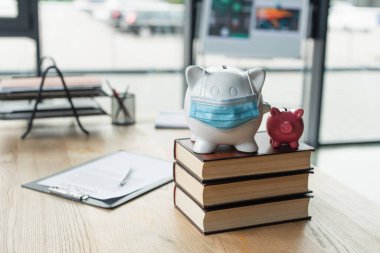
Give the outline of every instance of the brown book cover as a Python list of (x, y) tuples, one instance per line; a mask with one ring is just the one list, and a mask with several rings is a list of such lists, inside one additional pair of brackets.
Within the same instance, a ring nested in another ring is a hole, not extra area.
[[(190, 138), (176, 139), (175, 142), (179, 144), (185, 148), (201, 161), (206, 162), (221, 160), (242, 158), (255, 157), (266, 155), (271, 155), (278, 154), (299, 152), (306, 151), (314, 151), (314, 148), (302, 142), (299, 143), (298, 149), (292, 149), (287, 146), (282, 146), (277, 149), (271, 147), (270, 141), (270, 137), (266, 131), (261, 131), (256, 134), (255, 139), (259, 148), (258, 152), (252, 153), (246, 153), (238, 151), (232, 146), (228, 145), (222, 145), (217, 148), (214, 153), (206, 154), (198, 154), (193, 151), (194, 142), (191, 141)], [(174, 149), (174, 157), (176, 160), (176, 153)]]
[(277, 149), (272, 148), (267, 132), (259, 132), (254, 136), (259, 148), (258, 152), (254, 153), (246, 153), (237, 151), (233, 146), (223, 145), (219, 146), (214, 153), (208, 154), (198, 154), (193, 151), (193, 147), (194, 143), (188, 138), (180, 139), (175, 140), (174, 147), (174, 157), (176, 161), (187, 168), (201, 180), (217, 180), (225, 178), (232, 178), (248, 176), (260, 174), (275, 173), (306, 169), (310, 168), (310, 156), (314, 149), (313, 147), (301, 142), (298, 149), (292, 149), (286, 146), (283, 146)]

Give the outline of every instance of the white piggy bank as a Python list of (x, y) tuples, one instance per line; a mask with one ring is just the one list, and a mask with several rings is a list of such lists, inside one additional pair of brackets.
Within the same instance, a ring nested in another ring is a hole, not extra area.
[(218, 145), (233, 145), (238, 151), (245, 152), (256, 152), (258, 147), (254, 139), (256, 133), (262, 121), (263, 114), (267, 113), (270, 109), (270, 105), (263, 102), (261, 92), (265, 79), (265, 71), (259, 68), (242, 71), (236, 68), (221, 66), (223, 67), (213, 67), (205, 69), (201, 67), (192, 65), (186, 69), (186, 79), (188, 86), (186, 94), (184, 106), (188, 125), (192, 133), (191, 138), (195, 142), (193, 150), (197, 153), (212, 153)]

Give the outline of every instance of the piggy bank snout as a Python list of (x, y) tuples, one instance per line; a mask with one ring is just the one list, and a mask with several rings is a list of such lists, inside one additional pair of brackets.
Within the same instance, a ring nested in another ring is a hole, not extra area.
[(281, 123), (280, 128), (281, 133), (288, 134), (292, 132), (293, 131), (293, 127), (291, 123), (289, 121), (285, 121)]

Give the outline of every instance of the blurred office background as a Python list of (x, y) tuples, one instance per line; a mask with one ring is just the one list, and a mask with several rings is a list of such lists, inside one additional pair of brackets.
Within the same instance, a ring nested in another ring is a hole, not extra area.
[[(57, 63), (66, 74), (90, 73), (107, 78), (117, 87), (131, 86), (130, 91), (137, 95), (137, 118), (142, 121), (152, 119), (163, 109), (180, 109), (182, 105), (184, 56), (184, 21), (185, 0), (70, 0), (66, 1), (39, 1), (39, 13), (41, 48), (42, 54), (54, 57)], [(328, 17), (328, 24), (326, 58), (319, 141), (321, 145), (315, 158), (315, 162), (319, 167), (345, 184), (380, 203), (379, 188), (376, 178), (380, 178), (380, 144), (380, 121), (379, 117), (380, 99), (380, 0), (355, 0), (339, 1), (331, 0)], [(196, 63), (205, 66), (225, 64), (242, 68), (265, 67), (268, 71), (263, 97), (272, 105), (281, 107), (298, 108), (302, 107), (306, 61), (312, 57), (306, 53), (302, 59), (260, 59), (229, 57), (222, 55), (205, 55), (198, 52), (195, 40)], [(18, 75), (31, 74), (35, 72), (35, 43), (27, 38), (0, 37), (0, 78)], [(0, 18), (18, 17), (18, 0), (0, 0)]]

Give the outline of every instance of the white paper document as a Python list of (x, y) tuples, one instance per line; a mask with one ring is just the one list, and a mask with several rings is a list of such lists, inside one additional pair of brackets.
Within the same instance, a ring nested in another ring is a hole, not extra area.
[[(103, 200), (125, 196), (146, 187), (165, 179), (172, 178), (172, 162), (161, 160), (141, 155), (133, 154), (124, 151), (120, 151), (108, 156), (86, 163), (75, 168), (40, 181), (37, 184), (50, 187), (56, 187), (80, 194), (87, 195), (92, 198)], [(124, 178), (125, 184), (121, 184)]]
[(169, 110), (165, 111), (161, 111), (157, 117), (156, 119), (155, 126), (156, 128), (171, 129), (187, 129), (188, 127), (186, 120), (185, 113), (183, 110), (177, 111), (172, 111)]

